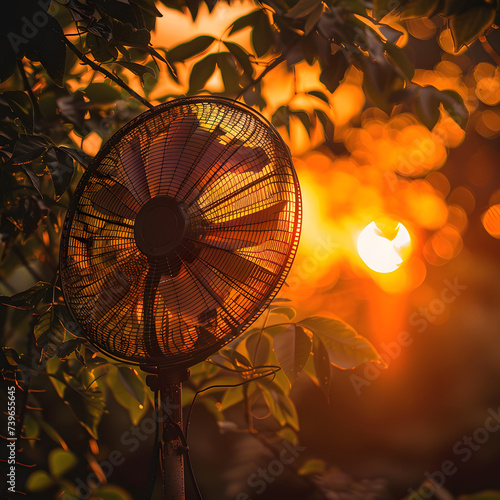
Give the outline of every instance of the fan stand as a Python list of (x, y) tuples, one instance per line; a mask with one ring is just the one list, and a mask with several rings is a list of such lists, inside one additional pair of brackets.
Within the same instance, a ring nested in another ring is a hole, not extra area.
[(185, 500), (184, 473), (184, 454), (188, 451), (183, 436), (183, 430), (181, 391), (182, 385), (189, 377), (189, 370), (177, 371), (146, 366), (141, 366), (142, 370), (153, 374), (146, 377), (146, 382), (152, 391), (158, 391), (158, 407), (156, 411), (159, 426), (158, 441), (155, 445), (159, 450), (160, 469), (162, 474), (163, 500)]
[[(186, 217), (177, 201), (167, 196), (157, 196), (148, 201), (140, 210), (134, 222), (134, 234), (137, 247), (148, 257), (150, 268), (146, 280), (144, 299), (144, 314), (145, 330), (150, 333), (146, 341), (148, 351), (153, 355), (163, 355), (157, 343), (154, 310), (154, 298), (159, 282), (161, 274), (159, 270), (161, 259), (178, 246), (184, 235), (186, 228)], [(187, 450), (183, 432), (181, 389), (182, 385), (189, 377), (189, 370), (185, 369), (162, 368), (157, 366), (140, 366), (145, 372), (153, 373), (146, 378), (147, 385), (154, 391), (158, 391), (158, 406), (157, 410), (159, 430), (158, 441), (155, 445), (160, 451), (159, 457), (161, 465), (163, 484), (163, 500), (185, 500), (184, 475), (184, 454)]]

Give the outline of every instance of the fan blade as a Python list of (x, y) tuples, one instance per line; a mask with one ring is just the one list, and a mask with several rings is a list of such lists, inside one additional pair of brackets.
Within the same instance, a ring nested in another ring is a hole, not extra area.
[(146, 162), (146, 174), (148, 186), (151, 197), (155, 197), (166, 193), (165, 189), (162, 190), (162, 179), (167, 179), (170, 177), (171, 173), (164, 164), (164, 155), (167, 143), (167, 136), (163, 135), (153, 139), (152, 143), (148, 151)]
[[(225, 144), (218, 142), (213, 142), (208, 150), (204, 152), (202, 159), (203, 168), (198, 171), (198, 177), (191, 175), (190, 180), (196, 188), (196, 193), (193, 193), (194, 189), (193, 187), (186, 192), (183, 190), (178, 194), (190, 206), (203, 196), (205, 197), (210, 189), (215, 193), (214, 197), (214, 201), (224, 195), (228, 194), (228, 186), (235, 187), (234, 182), (228, 183), (227, 175), (232, 175), (261, 172), (266, 167), (270, 160), (265, 151), (260, 147), (248, 147), (238, 141)], [(242, 179), (242, 182), (248, 178)]]
[(167, 308), (172, 314), (180, 316), (183, 320), (192, 324), (199, 324), (199, 318), (201, 314), (213, 309), (217, 309), (224, 300), (223, 293), (214, 290), (205, 280), (201, 281), (191, 273), (189, 272), (185, 264), (177, 277), (173, 278), (169, 276), (163, 276), (159, 284), (158, 289), (164, 301)]
[(95, 192), (89, 197), (94, 209), (104, 215), (115, 216), (126, 219), (135, 219), (136, 215), (141, 208), (129, 190), (122, 185), (116, 183), (110, 186), (108, 185), (103, 185), (99, 190)]
[[(171, 123), (165, 136), (154, 145), (154, 149), (149, 151), (148, 160), (148, 165), (150, 173), (151, 182), (159, 194), (166, 195), (173, 197), (181, 184), (186, 173), (186, 166), (183, 159), (184, 151), (192, 147), (192, 137), (198, 129), (199, 121), (195, 114), (188, 114), (179, 119), (175, 120)], [(192, 160), (187, 167), (194, 167)], [(160, 174), (158, 182), (156, 179), (158, 172)], [(153, 182), (153, 175), (155, 178)]]
[(250, 172), (255, 173), (259, 173), (269, 164), (270, 159), (264, 149), (259, 146), (253, 147), (248, 147), (244, 145), (240, 145), (231, 157), (227, 160), (228, 170), (235, 173), (245, 173)]
[(216, 223), (210, 222), (204, 236), (204, 241), (221, 248), (229, 250), (236, 250), (242, 248), (259, 245), (266, 241), (276, 237), (276, 231), (283, 230), (286, 222), (279, 218), (287, 205), (287, 201), (281, 201), (263, 209), (246, 215), (235, 215), (230, 219), (226, 221)]
[(140, 138), (136, 135), (123, 148), (119, 153), (124, 172), (128, 179), (127, 186), (138, 202), (145, 203), (151, 198), (148, 187), (148, 183), (145, 171), (145, 167), (142, 155)]
[(209, 269), (214, 269), (226, 276), (230, 279), (245, 283), (251, 278), (256, 279), (268, 279), (272, 274), (270, 271), (246, 258), (228, 250), (210, 245), (201, 244), (201, 250), (199, 254), (199, 258), (205, 265)]

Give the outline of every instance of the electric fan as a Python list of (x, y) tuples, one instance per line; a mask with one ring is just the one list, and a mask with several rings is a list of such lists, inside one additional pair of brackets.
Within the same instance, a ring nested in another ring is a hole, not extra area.
[(86, 170), (77, 187), (65, 221), (61, 240), (60, 269), (63, 291), (67, 305), (89, 341), (98, 349), (119, 360), (140, 365), (144, 370), (157, 375), (155, 390), (159, 390), (162, 403), (167, 400), (172, 412), (159, 411), (164, 434), (159, 437), (164, 474), (164, 497), (173, 500), (184, 499), (183, 444), (177, 428), (181, 421), (180, 386), (187, 379), (188, 367), (205, 359), (237, 336), (266, 308), (283, 283), (297, 249), (301, 220), (301, 200), (298, 182), (288, 149), (274, 128), (253, 109), (228, 99), (203, 96), (177, 99), (148, 110), (127, 124), (108, 141)]

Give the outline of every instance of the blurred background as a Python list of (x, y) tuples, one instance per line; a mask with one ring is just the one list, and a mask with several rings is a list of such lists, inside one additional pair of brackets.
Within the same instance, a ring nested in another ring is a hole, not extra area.
[[(298, 410), (300, 447), (296, 459), (299, 465), (313, 459), (322, 472), (320, 480), (332, 499), (404, 498), (431, 476), (438, 482), (444, 461), (451, 460), (458, 471), (446, 476), (443, 486), (454, 495), (500, 489), (500, 432), (480, 432), (491, 413), (500, 412), (500, 178), (498, 164), (500, 149), (500, 72), (495, 62), (479, 43), (455, 54), (449, 30), (441, 31), (443, 20), (437, 17), (411, 20), (396, 26), (402, 34), (397, 43), (416, 64), (415, 82), (457, 92), (462, 97), (471, 116), (465, 132), (442, 109), (436, 125), (429, 131), (412, 112), (402, 109), (389, 115), (365, 99), (361, 72), (352, 66), (326, 104), (305, 93), (318, 89), (319, 66), (299, 63), (291, 73), (283, 62), (262, 80), (262, 93), (272, 110), (282, 105), (307, 110), (322, 105), (335, 126), (332, 144), (325, 146), (318, 126), (308, 135), (299, 118), (291, 115), (289, 132), (285, 126), (277, 127), (292, 151), (303, 194), (304, 214), (301, 242), (293, 267), (279, 297), (290, 298), (299, 318), (316, 315), (340, 317), (371, 341), (388, 365), (386, 370), (370, 363), (351, 370), (335, 369), (329, 398), (303, 373), (290, 392)], [(251, 478), (261, 467), (266, 471), (274, 456), (253, 437), (226, 432), (206, 405), (198, 404), (193, 411), (190, 435), (192, 462), (205, 500), (296, 499), (321, 498), (308, 481), (285, 470), (267, 482), (263, 492)], [(169, 48), (204, 34), (220, 39), (234, 20), (256, 8), (251, 2), (219, 3), (210, 14), (202, 3), (195, 23), (189, 15), (158, 5), (163, 17), (158, 19), (151, 43)], [(127, 461), (114, 469), (111, 480), (139, 499), (153, 441), (150, 433), (134, 452), (119, 439), (130, 426), (129, 414), (111, 400), (99, 431), (105, 438), (95, 456), (106, 458), (113, 449), (122, 450)], [(149, 98), (155, 104), (170, 95), (183, 95), (195, 59), (178, 66), (179, 85), (162, 72)], [(84, 440), (84, 433), (65, 418), (63, 402), (54, 400), (50, 419), (60, 435)], [(27, 287), (33, 278), (21, 267), (1, 285), (4, 294)], [(79, 139), (85, 152), (93, 156), (101, 147), (102, 137), (93, 133)], [(221, 75), (216, 71), (205, 86), (211, 93), (224, 89)], [(234, 34), (231, 39), (251, 51), (249, 29)], [(236, 422), (244, 420), (240, 405), (231, 408), (231, 418)], [(500, 35), (493, 33), (488, 42), (500, 49)], [(43, 275), (43, 256), (36, 271)], [(208, 51), (218, 51), (217, 43)], [(81, 88), (84, 77), (74, 87)]]

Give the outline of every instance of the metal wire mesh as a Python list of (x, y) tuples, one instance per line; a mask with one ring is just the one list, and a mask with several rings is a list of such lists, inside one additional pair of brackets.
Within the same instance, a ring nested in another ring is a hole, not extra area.
[(164, 104), (144, 113), (124, 127), (110, 139), (86, 171), (77, 188), (64, 225), (61, 248), (61, 276), (66, 302), (91, 343), (111, 356), (149, 366), (188, 366), (199, 362), (233, 339), (260, 314), (280, 288), (291, 265), (298, 243), (301, 219), (300, 191), (288, 149), (274, 129), (258, 114), (245, 106), (225, 99), (205, 97), (181, 99)]

